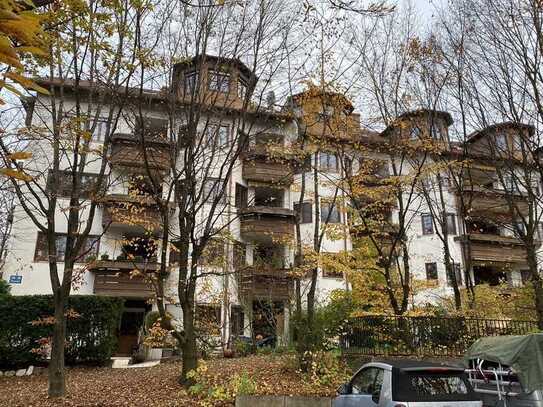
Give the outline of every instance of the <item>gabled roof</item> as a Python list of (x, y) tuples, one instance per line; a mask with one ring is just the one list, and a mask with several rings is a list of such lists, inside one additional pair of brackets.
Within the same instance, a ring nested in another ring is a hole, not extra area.
[(401, 114), (395, 119), (393, 123), (387, 126), (387, 127), (381, 134), (383, 137), (388, 135), (391, 131), (397, 127), (397, 123), (404, 119), (408, 119), (425, 116), (436, 117), (442, 118), (448, 126), (452, 125), (453, 121), (452, 116), (448, 112), (423, 108), (419, 109), (407, 111)]
[(532, 125), (516, 122), (509, 121), (490, 125), (480, 130), (478, 130), (469, 135), (467, 141), (469, 143), (473, 142), (483, 137), (500, 129), (515, 128), (529, 131), (529, 135), (532, 136), (535, 131), (535, 127)]
[[(335, 99), (339, 101), (350, 114), (354, 111), (354, 106), (350, 100), (343, 94), (338, 92), (328, 91), (320, 91), (313, 96), (314, 97), (320, 97), (324, 99)], [(301, 100), (305, 97), (313, 97), (308, 95), (312, 90), (306, 90), (288, 97), (287, 100), (286, 106), (290, 106), (294, 104), (299, 105)]]

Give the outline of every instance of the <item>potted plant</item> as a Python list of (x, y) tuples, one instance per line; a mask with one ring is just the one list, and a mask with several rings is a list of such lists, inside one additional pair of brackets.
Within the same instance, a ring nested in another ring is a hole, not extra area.
[(92, 262), (96, 261), (96, 256), (94, 255), (88, 255), (86, 259), (86, 263), (94, 263)]
[(109, 260), (109, 254), (107, 253), (103, 253), (100, 258), (105, 261)]
[(118, 255), (116, 259), (118, 261), (124, 261), (126, 260), (126, 256), (123, 252), (123, 254)]

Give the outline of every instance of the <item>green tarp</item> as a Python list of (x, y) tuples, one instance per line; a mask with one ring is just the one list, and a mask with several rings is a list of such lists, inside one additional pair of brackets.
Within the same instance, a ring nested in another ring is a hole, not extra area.
[(526, 335), (488, 337), (477, 340), (468, 350), (464, 359), (464, 363), (469, 367), (469, 360), (478, 358), (508, 366), (514, 369), (518, 376), (521, 384), (526, 392), (530, 392), (538, 389), (543, 390), (543, 333)]

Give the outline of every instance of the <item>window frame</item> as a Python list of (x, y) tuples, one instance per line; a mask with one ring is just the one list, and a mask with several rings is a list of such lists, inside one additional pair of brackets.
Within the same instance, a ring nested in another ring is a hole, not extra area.
[(208, 78), (207, 85), (209, 91), (212, 91), (226, 94), (230, 93), (231, 87), (231, 77), (230, 73), (221, 71), (217, 69), (209, 68), (208, 71)]
[[(339, 173), (339, 159), (336, 154), (324, 151), (319, 151), (318, 157), (319, 163), (319, 170), (325, 172), (335, 173)], [(335, 158), (332, 163), (331, 157)], [(325, 159), (323, 162), (323, 157)]]
[[(339, 210), (337, 202), (335, 203), (325, 201), (321, 201), (320, 208), (320, 222), (324, 224), (324, 223), (329, 224), (342, 224), (341, 214)], [(336, 219), (333, 215), (328, 215), (330, 211), (334, 212), (334, 209), (337, 214), (337, 222)], [(325, 212), (324, 207), (327, 207), (326, 216), (324, 216)]]
[[(219, 178), (213, 178), (211, 177), (203, 181), (202, 190), (202, 198), (206, 204), (212, 204), (219, 192), (215, 190), (220, 188), (220, 184), (223, 180)], [(219, 204), (226, 204), (227, 200), (227, 192), (225, 188), (224, 192), (218, 201)], [(208, 189), (207, 183), (213, 183), (213, 186)]]
[[(435, 233), (433, 216), (429, 213), (424, 213), (426, 214), (421, 214), (421, 220), (422, 234), (426, 236), (427, 235), (432, 235)], [(428, 219), (429, 217), (430, 221), (429, 229), (425, 228), (429, 225), (425, 225), (425, 219)]]
[(445, 215), (445, 219), (447, 223), (447, 233), (450, 237), (451, 236), (457, 235), (457, 229), (456, 214), (454, 213), (446, 213)]
[(196, 71), (188, 71), (190, 72), (185, 72), (183, 78), (183, 91), (185, 96), (190, 95), (197, 92), (199, 77), (199, 73)]
[[(436, 282), (439, 281), (439, 275), (438, 271), (437, 264), (436, 262), (426, 262), (425, 265), (426, 281), (432, 282)], [(434, 277), (430, 277), (429, 271), (430, 272), (432, 276), (436, 276)], [(435, 268), (432, 271), (431, 268)]]
[[(85, 263), (85, 259), (90, 256), (98, 256), (100, 245), (100, 235), (88, 235), (83, 246), (82, 245), (81, 251), (75, 259), (75, 263), (78, 264)], [(33, 263), (44, 262), (48, 262), (47, 245), (46, 235), (44, 232), (38, 231), (36, 237), (34, 254), (33, 259)], [(55, 233), (57, 242), (57, 263), (65, 261), (66, 241), (67, 233)], [(90, 239), (94, 239), (92, 246), (94, 246), (94, 250), (91, 250), (85, 253), (88, 248), (87, 244)], [(43, 255), (37, 253), (42, 250), (45, 251)], [(59, 241), (63, 241), (63, 245), (59, 246)], [(44, 242), (39, 242), (41, 237)], [(83, 253), (85, 257), (82, 260)], [(39, 247), (42, 245), (43, 249)]]
[[(300, 209), (300, 204), (299, 202), (295, 202), (293, 206), (294, 212), (299, 216), (300, 224), (309, 224), (313, 223), (313, 207), (312, 202), (308, 201), (305, 201), (301, 203), (301, 212)], [(303, 209), (306, 208), (309, 207), (309, 214)]]

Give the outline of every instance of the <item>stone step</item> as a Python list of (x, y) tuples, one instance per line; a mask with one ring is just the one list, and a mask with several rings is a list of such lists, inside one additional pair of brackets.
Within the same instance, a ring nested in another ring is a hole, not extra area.
[(113, 361), (112, 366), (112, 368), (126, 368), (130, 365), (132, 361), (132, 357), (112, 357), (111, 360)]

